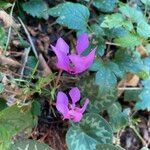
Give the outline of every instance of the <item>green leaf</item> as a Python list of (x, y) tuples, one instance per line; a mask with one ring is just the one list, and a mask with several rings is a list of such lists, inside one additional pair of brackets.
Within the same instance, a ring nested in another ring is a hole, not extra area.
[(105, 33), (108, 39), (109, 38), (113, 38), (111, 39), (123, 37), (127, 35), (127, 34), (130, 32), (125, 29), (126, 28), (121, 27), (117, 27), (119, 28), (113, 28), (111, 29), (105, 28)]
[(7, 37), (5, 31), (6, 30), (2, 27), (1, 26), (0, 24), (0, 47), (1, 49), (5, 48), (5, 45), (7, 41)]
[(66, 2), (61, 4), (60, 4), (48, 10), (49, 15), (53, 16), (54, 17), (58, 17), (56, 21), (58, 23), (62, 25), (66, 26), (71, 29), (79, 30), (84, 31), (86, 30), (87, 24), (89, 17), (90, 14), (88, 8), (83, 5), (76, 3)]
[(109, 117), (109, 122), (111, 126), (112, 127), (114, 132), (117, 132), (122, 128), (128, 125), (129, 119), (128, 120), (128, 115), (126, 113), (122, 112), (122, 109), (120, 104), (118, 103), (113, 103), (112, 106), (110, 106), (107, 110)]
[(127, 47), (125, 48), (129, 47), (133, 47), (138, 46), (142, 44), (142, 41), (139, 36), (138, 36), (135, 34), (129, 33), (125, 35), (126, 36), (120, 37), (115, 39), (114, 42), (118, 44), (122, 47)]
[(1, 111), (6, 108), (7, 108), (7, 105), (5, 100), (1, 98), (0, 99), (0, 111)]
[(30, 69), (34, 69), (33, 70), (25, 69), (24, 71), (24, 75), (28, 76), (32, 74), (32, 70), (33, 71), (36, 66), (37, 62), (37, 60), (34, 56), (30, 56), (29, 55), (28, 60), (26, 64), (26, 66), (32, 68)]
[(148, 58), (144, 58), (143, 61), (144, 64), (147, 68), (148, 73), (149, 71), (149, 75), (147, 79), (146, 77), (147, 80), (150, 76), (150, 57), (146, 57)]
[(0, 143), (0, 147), (8, 147), (10, 146), (12, 137), (18, 133), (25, 130), (31, 130), (33, 126), (33, 118), (30, 111), (28, 110), (24, 111), (22, 106), (22, 109), (15, 105), (12, 106), (5, 109), (0, 112)]
[(102, 22), (101, 27), (105, 28), (109, 28), (109, 29), (113, 28), (117, 28), (122, 26), (124, 22), (123, 16), (121, 14), (117, 13), (110, 15), (108, 15), (106, 16), (104, 21)]
[[(93, 3), (93, 4), (96, 8), (102, 12), (107, 12), (105, 13), (113, 12), (114, 8), (115, 9), (117, 2), (117, 0), (94, 0)], [(88, 2), (91, 0), (84, 0)]]
[(11, 150), (52, 150), (52, 148), (50, 148), (47, 144), (38, 142), (39, 141), (31, 140), (27, 139), (29, 140), (18, 141), (13, 144), (10, 149)]
[(95, 80), (96, 84), (98, 84), (99, 85), (101, 89), (106, 90), (116, 86), (117, 82), (117, 78), (115, 77), (122, 77), (122, 73), (119, 68), (118, 65), (112, 62), (100, 62), (99, 60), (100, 66), (98, 72), (96, 74)]
[(116, 146), (109, 144), (99, 144), (96, 146), (96, 150), (124, 150), (122, 147)]
[(141, 0), (141, 2), (147, 6), (150, 6), (150, 0)]
[(126, 6), (121, 6), (119, 9), (121, 13), (127, 17), (132, 21), (138, 23), (143, 21), (144, 20), (144, 16), (143, 13), (135, 8), (130, 7), (129, 5), (124, 5)]
[(5, 1), (1, 1), (0, 4), (0, 8), (2, 9), (6, 9), (12, 6), (12, 4)]
[(138, 23), (137, 28), (137, 33), (142, 37), (146, 38), (150, 37), (150, 25), (146, 22), (143, 21), (143, 22)]
[(110, 126), (106, 121), (106, 120), (102, 118), (102, 117), (97, 114), (92, 113), (88, 113), (84, 115), (84, 117), (79, 124), (76, 124), (71, 127), (68, 131), (66, 136), (66, 140), (67, 144), (69, 150), (95, 150), (96, 144), (104, 143), (112, 143), (113, 133), (112, 135), (112, 130)]
[(139, 101), (139, 95), (141, 92), (141, 90), (126, 90), (124, 93), (124, 101), (128, 101), (129, 102), (134, 101), (135, 102)]
[(146, 108), (149, 112), (150, 110), (150, 79), (148, 80), (144, 80), (142, 83), (144, 87), (140, 95), (139, 94), (140, 101), (137, 102), (135, 106), (136, 109), (139, 110), (146, 110)]
[(46, 3), (47, 2), (45, 2), (42, 0), (30, 0), (30, 1), (23, 3), (23, 4), (22, 6), (24, 11), (28, 14), (29, 14), (34, 17), (48, 19), (48, 12), (47, 14), (48, 7)]
[(39, 102), (34, 100), (32, 103), (32, 105), (31, 112), (33, 116), (40, 116), (41, 112), (41, 106)]
[(115, 102), (117, 98), (117, 90), (111, 87), (112, 88), (105, 90), (107, 91), (101, 90), (101, 88), (97, 85), (96, 85), (94, 80), (95, 80), (93, 76), (90, 76), (86, 75), (88, 76), (83, 76), (83, 78), (81, 78), (77, 84), (77, 85), (80, 89), (83, 96), (83, 97), (91, 99), (90, 100), (90, 102), (88, 106), (87, 111), (92, 112), (98, 113), (104, 110), (105, 110)]
[(115, 61), (123, 72), (125, 73), (129, 72), (134, 74), (138, 74), (137, 75), (141, 72), (146, 73), (144, 74), (148, 74), (148, 70), (147, 66), (143, 63), (143, 61), (140, 56), (138, 52), (137, 51), (125, 50), (118, 50), (116, 53), (115, 57)]
[(104, 31), (99, 24), (92, 24), (91, 27), (92, 31), (94, 32), (97, 37), (100, 36), (104, 36), (105, 35)]

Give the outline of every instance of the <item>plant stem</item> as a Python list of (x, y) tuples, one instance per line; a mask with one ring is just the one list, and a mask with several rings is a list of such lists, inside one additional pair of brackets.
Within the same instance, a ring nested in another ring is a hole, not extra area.
[(139, 133), (132, 124), (130, 127), (132, 130), (133, 128), (133, 130), (138, 137), (141, 141), (143, 145), (147, 147), (147, 143), (145, 141)]
[(31, 37), (30, 34), (22, 21), (18, 16), (18, 18), (19, 20), (28, 38), (32, 48), (33, 52), (35, 55), (38, 60), (38, 54), (36, 50)]
[(61, 75), (63, 71), (61, 70), (60, 70), (56, 80), (55, 86), (57, 87), (58, 84), (60, 80)]

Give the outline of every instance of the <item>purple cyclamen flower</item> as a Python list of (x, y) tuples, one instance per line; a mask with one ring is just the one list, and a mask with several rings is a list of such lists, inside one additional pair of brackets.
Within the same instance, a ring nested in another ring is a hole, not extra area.
[(78, 37), (76, 45), (76, 54), (69, 54), (69, 47), (67, 43), (61, 38), (58, 39), (55, 47), (51, 45), (52, 49), (56, 55), (57, 57), (57, 66), (58, 68), (66, 71), (71, 74), (76, 74), (81, 73), (88, 69), (90, 67), (94, 60), (95, 54), (96, 49), (94, 49), (86, 56), (82, 56), (81, 54), (87, 49), (89, 45), (89, 41), (88, 36), (85, 32)]
[(59, 112), (63, 115), (63, 119), (69, 119), (73, 121), (74, 122), (78, 122), (82, 119), (84, 111), (85, 111), (87, 106), (89, 102), (89, 99), (86, 99), (82, 108), (76, 106), (76, 102), (78, 102), (79, 101), (81, 96), (80, 94), (80, 90), (76, 87), (72, 88), (69, 92), (70, 98), (71, 96), (72, 104), (70, 104), (68, 99), (67, 95), (63, 92), (62, 91), (58, 92), (57, 96), (56, 107)]

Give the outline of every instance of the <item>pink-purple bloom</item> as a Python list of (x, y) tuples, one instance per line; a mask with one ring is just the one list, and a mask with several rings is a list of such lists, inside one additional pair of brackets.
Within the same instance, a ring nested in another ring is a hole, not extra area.
[(69, 92), (69, 95), (71, 99), (72, 103), (69, 103), (69, 101), (67, 95), (63, 92), (62, 91), (58, 92), (57, 96), (56, 105), (57, 110), (63, 115), (63, 119), (69, 119), (73, 121), (74, 122), (79, 122), (82, 118), (87, 106), (89, 103), (89, 99), (86, 99), (83, 105), (83, 107), (80, 107), (82, 108), (76, 106), (76, 104), (80, 99), (81, 95), (80, 94), (80, 90), (76, 87), (72, 88)]
[(67, 43), (61, 38), (58, 39), (56, 45), (54, 46), (51, 45), (52, 49), (56, 55), (57, 57), (57, 67), (62, 70), (64, 70), (69, 73), (72, 74), (77, 74), (81, 73), (85, 71), (90, 67), (94, 60), (95, 54), (96, 49), (91, 50), (91, 52), (86, 56), (82, 56), (82, 53), (87, 49), (89, 45), (89, 41), (88, 36), (85, 32), (78, 37), (76, 45), (76, 54), (69, 54), (69, 47)]

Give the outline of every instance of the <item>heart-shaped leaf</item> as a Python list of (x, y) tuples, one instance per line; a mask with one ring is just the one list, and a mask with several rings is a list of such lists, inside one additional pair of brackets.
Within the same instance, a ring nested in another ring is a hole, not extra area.
[(107, 121), (97, 114), (91, 113), (87, 113), (79, 124), (74, 124), (68, 131), (66, 136), (66, 140), (69, 150), (95, 150), (96, 146), (96, 144), (105, 143), (112, 143), (113, 133), (112, 135), (112, 130), (110, 126), (107, 122)]

